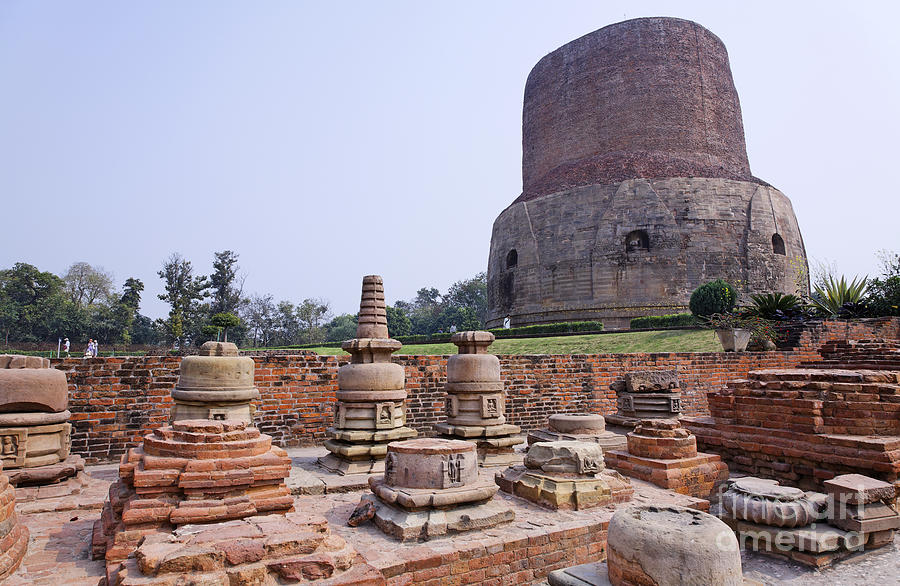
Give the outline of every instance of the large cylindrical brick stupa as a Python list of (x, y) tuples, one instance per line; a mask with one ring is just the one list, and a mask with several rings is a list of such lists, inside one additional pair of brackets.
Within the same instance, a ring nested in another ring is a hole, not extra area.
[(740, 284), (744, 293), (805, 290), (807, 261), (799, 227), (788, 197), (750, 174), (739, 101), (732, 79), (727, 52), (720, 39), (697, 23), (673, 18), (641, 18), (611, 25), (574, 40), (539, 60), (526, 81), (523, 114), (523, 192), (494, 222), (488, 269), (489, 327), (500, 325), (508, 315), (514, 326), (572, 320), (601, 320), (608, 329), (627, 327), (632, 317), (686, 311), (691, 292), (702, 283), (721, 277)]

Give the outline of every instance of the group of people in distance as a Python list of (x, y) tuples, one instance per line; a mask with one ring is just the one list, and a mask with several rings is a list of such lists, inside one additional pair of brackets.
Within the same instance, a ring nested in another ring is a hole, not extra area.
[[(90, 339), (87, 347), (83, 355), (84, 358), (97, 357), (98, 355), (98, 348), (99, 342), (98, 340)], [(63, 342), (61, 351), (65, 353), (67, 358), (70, 356), (70, 340), (66, 337)]]

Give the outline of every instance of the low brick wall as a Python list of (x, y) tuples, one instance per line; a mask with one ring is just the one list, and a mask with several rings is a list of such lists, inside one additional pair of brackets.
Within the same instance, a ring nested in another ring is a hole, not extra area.
[[(615, 393), (609, 386), (634, 370), (675, 369), (681, 380), (685, 415), (708, 415), (706, 393), (723, 387), (727, 381), (746, 377), (748, 371), (763, 368), (788, 368), (820, 357), (815, 351), (825, 340), (850, 334), (862, 338), (899, 331), (900, 320), (895, 318), (877, 326), (846, 326), (839, 322), (829, 322), (800, 336), (805, 346), (789, 351), (754, 353), (658, 353), (570, 355), (500, 355), (502, 371), (508, 394), (506, 413), (509, 422), (528, 430), (546, 426), (549, 414), (578, 412), (615, 413)], [(73, 424), (72, 449), (90, 463), (117, 460), (126, 448), (139, 444), (143, 435), (166, 422), (172, 405), (170, 394), (179, 376), (180, 357), (147, 356), (85, 359), (76, 358), (53, 360), (53, 366), (68, 373), (69, 403)], [(312, 354), (257, 355), (255, 380), (261, 394), (254, 422), (283, 447), (320, 444), (327, 437), (326, 428), (331, 425), (338, 369), (348, 357), (322, 356)], [(408, 392), (408, 424), (426, 436), (432, 433), (434, 423), (443, 422), (447, 356), (398, 356), (394, 361), (405, 366)]]

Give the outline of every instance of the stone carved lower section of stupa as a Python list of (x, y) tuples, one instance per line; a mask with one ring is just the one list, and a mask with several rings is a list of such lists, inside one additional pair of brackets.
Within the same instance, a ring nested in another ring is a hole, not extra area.
[(597, 444), (604, 450), (621, 450), (626, 448), (627, 442), (625, 435), (619, 434), (606, 430), (604, 417), (598, 414), (584, 413), (574, 414), (554, 414), (549, 417), (549, 425), (547, 429), (539, 429), (528, 432), (527, 439), (529, 446), (538, 442), (575, 441), (592, 442)]
[(293, 510), (293, 499), (284, 481), (290, 474), (291, 460), (282, 448), (272, 445), (272, 438), (243, 421), (183, 420), (155, 430), (144, 437), (143, 445), (129, 450), (122, 458), (119, 469), (120, 479), (109, 487), (109, 499), (93, 529), (93, 559), (105, 558), (109, 566), (125, 559), (134, 550), (145, 535), (158, 532), (170, 533), (177, 526), (199, 523), (213, 523), (268, 513), (284, 513)]
[(49, 360), (32, 356), (0, 355), (0, 457), (11, 485), (22, 488), (17, 498), (42, 496), (38, 487), (61, 483), (55, 490), (54, 497), (79, 492), (84, 484), (81, 472), (85, 461), (79, 456), (70, 454), (71, 436), (70, 413), (68, 409), (68, 386), (65, 373), (51, 368)]
[(252, 358), (239, 356), (238, 348), (234, 343), (209, 341), (201, 345), (199, 356), (187, 356), (181, 362), (180, 377), (171, 394), (174, 402), (170, 421), (192, 419), (239, 420), (252, 424), (255, 407), (252, 402), (260, 397), (254, 381), (255, 364)]
[(634, 491), (629, 480), (615, 471), (605, 470), (602, 447), (594, 442), (558, 441), (534, 443), (528, 450), (523, 466), (514, 466), (496, 474), (495, 481), (501, 490), (553, 509), (571, 509), (578, 510), (628, 501), (632, 498)]
[(453, 334), (451, 341), (459, 348), (459, 353), (450, 357), (447, 364), (446, 405), (447, 421), (434, 426), (435, 430), (444, 437), (468, 440), (476, 443), (480, 465), (486, 467), (507, 466), (521, 462), (522, 456), (514, 451), (514, 446), (524, 442), (520, 427), (506, 423), (505, 411), (506, 395), (497, 356), (487, 353), (487, 349), (494, 340), (494, 335), (484, 331), (467, 331)]
[(5, 474), (0, 473), (0, 583), (16, 571), (24, 557), (27, 549), (29, 538), (29, 531), (19, 520), (15, 511), (16, 497), (15, 490)]
[(662, 371), (638, 371), (625, 374), (624, 380), (618, 381), (610, 387), (617, 393), (617, 413), (606, 417), (609, 423), (633, 428), (642, 419), (658, 418), (665, 419), (678, 419), (682, 414), (682, 400), (679, 381), (676, 371), (672, 370)]
[(343, 343), (342, 348), (350, 353), (352, 361), (339, 369), (333, 427), (327, 429), (332, 437), (324, 443), (329, 454), (319, 459), (319, 464), (329, 470), (343, 474), (383, 472), (388, 442), (416, 437), (417, 432), (406, 426), (406, 407), (405, 372), (403, 366), (391, 362), (391, 354), (401, 348), (401, 342), (389, 338), (383, 284), (380, 276), (372, 275), (364, 277), (356, 338)]
[(372, 494), (362, 496), (357, 511), (371, 510), (372, 520), (383, 532), (400, 540), (418, 540), (465, 531), (485, 529), (514, 519), (514, 511), (502, 502), (492, 499), (499, 489), (490, 479), (479, 479), (477, 451), (474, 444), (466, 441), (430, 438), (389, 443), (384, 476), (372, 476), (368, 481)]

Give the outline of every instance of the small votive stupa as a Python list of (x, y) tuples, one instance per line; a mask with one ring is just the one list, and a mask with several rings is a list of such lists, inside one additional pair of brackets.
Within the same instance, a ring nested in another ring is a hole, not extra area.
[(553, 509), (573, 509), (578, 510), (615, 503), (631, 500), (634, 491), (629, 480), (615, 471), (605, 470), (602, 447), (594, 442), (558, 441), (534, 443), (528, 450), (523, 466), (514, 466), (496, 474), (495, 481), (503, 491)]
[(239, 420), (251, 424), (255, 407), (252, 402), (260, 397), (254, 381), (255, 364), (252, 358), (239, 356), (237, 345), (227, 342), (208, 341), (202, 345), (198, 356), (187, 356), (181, 361), (180, 377), (172, 393), (174, 404), (171, 413), (171, 421), (194, 419)]
[(109, 487), (109, 498), (93, 528), (92, 548), (94, 559), (106, 558), (109, 571), (134, 551), (145, 536), (154, 533), (170, 533), (177, 527), (188, 524), (213, 523), (273, 513), (284, 513), (293, 510), (293, 498), (285, 484), (291, 468), (291, 460), (282, 448), (272, 445), (272, 438), (241, 420), (181, 420), (146, 435), (141, 447), (132, 448), (123, 456), (119, 468), (120, 479)]
[(16, 571), (25, 555), (29, 539), (29, 530), (19, 521), (15, 510), (16, 496), (15, 491), (5, 474), (0, 473), (0, 583)]
[[(32, 356), (0, 355), (0, 456), (10, 483), (17, 487), (34, 487), (65, 482), (65, 486), (55, 486), (53, 496), (81, 491), (82, 485), (80, 472), (85, 465), (81, 456), (70, 454), (71, 436), (70, 412), (68, 408), (68, 386), (65, 372), (51, 368), (48, 359)], [(34, 498), (41, 498), (40, 490), (22, 488)]]
[(381, 276), (371, 275), (363, 278), (362, 295), (358, 319), (357, 338), (342, 343), (342, 348), (350, 353), (352, 361), (339, 369), (333, 427), (328, 430), (332, 437), (324, 443), (329, 454), (319, 459), (320, 465), (329, 470), (343, 474), (383, 472), (388, 442), (416, 437), (417, 432), (406, 426), (406, 407), (405, 372), (403, 366), (391, 362), (391, 354), (401, 348), (401, 343), (389, 337), (383, 282)]
[(447, 422), (434, 425), (435, 430), (447, 438), (455, 438), (476, 442), (479, 464), (486, 467), (507, 466), (521, 462), (522, 456), (514, 451), (514, 446), (525, 442), (519, 426), (506, 423), (505, 410), (506, 395), (501, 377), (500, 362), (497, 356), (487, 353), (487, 348), (494, 342), (494, 335), (485, 331), (467, 331), (455, 333), (450, 339), (458, 348), (458, 354), (450, 356), (447, 363), (446, 404)]
[(422, 438), (389, 444), (384, 475), (368, 478), (372, 494), (363, 495), (354, 516), (367, 509), (376, 525), (387, 534), (401, 540), (426, 539), (441, 535), (488, 528), (514, 519), (514, 511), (502, 501), (492, 500), (499, 487), (489, 480), (479, 478), (477, 453), (474, 443), (464, 441), (432, 438)]

